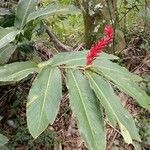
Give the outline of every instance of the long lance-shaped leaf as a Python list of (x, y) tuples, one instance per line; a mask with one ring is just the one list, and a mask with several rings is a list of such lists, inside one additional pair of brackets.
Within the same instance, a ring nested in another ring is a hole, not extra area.
[(29, 14), (30, 13), (34, 11), (36, 7), (38, 0), (20, 0), (18, 5), (17, 8), (15, 18), (16, 16), (15, 20), (15, 24), (14, 22), (15, 27), (19, 28), (17, 29), (22, 29), (26, 23), (26, 20)]
[(57, 114), (58, 110), (59, 110), (59, 106), (62, 95), (62, 87), (61, 74), (58, 68), (54, 68), (54, 69), (48, 66), (41, 71), (33, 83), (32, 87), (29, 93), (27, 107), (27, 124), (30, 132), (33, 137), (36, 138), (48, 127), (48, 125), (53, 123)]
[(104, 122), (101, 115), (100, 106), (90, 86), (87, 81), (79, 70), (73, 71), (75, 70), (67, 69), (67, 86), (69, 91), (69, 95), (71, 107), (73, 111), (74, 112), (78, 122), (78, 126), (81, 134), (84, 138), (90, 150), (104, 150), (105, 148), (105, 139)]
[(28, 19), (27, 17), (27, 22), (28, 22), (39, 17), (41, 17), (47, 15), (52, 15), (57, 14), (55, 15), (64, 14), (71, 14), (79, 11), (76, 7), (71, 5), (69, 6), (63, 7), (59, 5), (55, 4), (50, 4), (52, 5), (48, 5), (47, 7), (39, 9), (29, 14)]
[(1, 134), (0, 135), (0, 146), (2, 146), (8, 142), (8, 138)]
[(114, 63), (108, 60), (95, 60), (94, 62), (94, 66), (97, 66), (109, 74), (109, 73), (112, 74), (118, 75), (123, 78), (125, 78), (129, 80), (136, 81), (142, 81), (143, 79), (139, 76), (130, 72), (124, 67), (121, 66), (116, 63)]
[(0, 64), (3, 64), (7, 63), (11, 56), (14, 52), (16, 49), (18, 47), (11, 44), (10, 44), (6, 46), (1, 49), (0, 50)]
[(97, 62), (96, 62), (95, 66), (97, 66), (93, 68), (94, 71), (103, 75), (104, 76), (108, 79), (114, 82), (119, 89), (135, 99), (135, 101), (137, 101), (140, 105), (148, 110), (150, 110), (150, 98), (146, 93), (146, 92), (139, 87), (137, 83), (135, 83), (133, 78), (135, 77), (131, 76), (128, 76), (124, 75), (124, 76), (116, 72), (116, 75), (114, 72), (108, 71), (109, 69), (104, 68), (101, 63)]
[(14, 28), (0, 28), (0, 48), (2, 48), (7, 45), (7, 44), (11, 42), (15, 39), (16, 35), (20, 33), (20, 31)]
[[(56, 66), (66, 64), (64, 65), (71, 66), (85, 66), (86, 62), (86, 59), (87, 51), (76, 51), (72, 52), (66, 52), (60, 53), (54, 56), (55, 57), (51, 60), (46, 61), (39, 64), (39, 67), (44, 67), (42, 66), (51, 65)], [(109, 54), (103, 52), (100, 57), (96, 58), (99, 60), (104, 59), (108, 59), (113, 60), (118, 59), (118, 57), (113, 55)]]
[(10, 64), (5, 65), (0, 67), (0, 81), (6, 82), (9, 81), (18, 81), (26, 77), (30, 74), (35, 72), (39, 72), (37, 71), (39, 70), (36, 63), (27, 61), (28, 62), (18, 62)]
[[(110, 105), (112, 104), (110, 102), (109, 104), (109, 97), (111, 101), (112, 100), (111, 102), (113, 102), (114, 96), (112, 99), (111, 95), (112, 96), (109, 92), (109, 89), (106, 90), (106, 86), (105, 86), (98, 87), (97, 82), (95, 84), (95, 80), (93, 80), (97, 77), (96, 76), (95, 74), (91, 75), (88, 70), (87, 72), (86, 70), (85, 74), (89, 80), (90, 85), (93, 90), (95, 86), (96, 87), (97, 87), (98, 90), (96, 91), (100, 90), (100, 92), (99, 92), (97, 97), (99, 98), (101, 105), (105, 108), (107, 117), (110, 123), (115, 127), (117, 123), (117, 119), (112, 108), (110, 107), (114, 107)], [(103, 80), (99, 77), (100, 79), (98, 80)], [(95, 92), (96, 94), (97, 96), (97, 92)], [(102, 89), (100, 88), (102, 87)], [(113, 104), (114, 106), (114, 102)], [(117, 106), (116, 107), (117, 109)]]
[(140, 141), (140, 137), (138, 133), (138, 131), (135, 124), (133, 119), (131, 115), (125, 110), (121, 104), (120, 100), (119, 99), (115, 94), (110, 84), (103, 79), (103, 78), (98, 75), (94, 73), (92, 73), (88, 71), (86, 71), (86, 74), (89, 80), (90, 84), (97, 96), (100, 101), (100, 102), (105, 109), (107, 114), (109, 114), (113, 119), (114, 120), (116, 119), (118, 122), (122, 132), (122, 134), (124, 138), (127, 143), (133, 143), (132, 139), (137, 140), (135, 141)]

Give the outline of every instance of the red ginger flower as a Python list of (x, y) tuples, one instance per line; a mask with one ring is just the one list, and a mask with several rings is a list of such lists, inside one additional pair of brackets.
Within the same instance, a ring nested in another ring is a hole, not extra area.
[(105, 36), (104, 38), (99, 40), (97, 43), (93, 44), (91, 48), (86, 57), (86, 65), (88, 65), (92, 64), (93, 61), (101, 54), (104, 49), (105, 48), (110, 44), (113, 38), (113, 28), (110, 26), (106, 26), (104, 30)]

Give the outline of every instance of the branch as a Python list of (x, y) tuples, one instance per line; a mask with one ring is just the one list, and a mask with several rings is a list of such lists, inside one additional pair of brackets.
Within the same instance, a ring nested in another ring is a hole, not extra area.
[(59, 51), (61, 52), (72, 51), (73, 49), (73, 48), (64, 44), (60, 41), (59, 40), (56, 36), (56, 34), (55, 36), (53, 32), (52, 34), (52, 30), (51, 32), (47, 25), (44, 25), (44, 27), (46, 30), (46, 32), (50, 38), (50, 40), (54, 43), (54, 47)]

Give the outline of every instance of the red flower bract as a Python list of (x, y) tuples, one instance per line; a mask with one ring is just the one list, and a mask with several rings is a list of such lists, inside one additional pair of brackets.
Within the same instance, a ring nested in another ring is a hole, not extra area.
[(104, 30), (105, 36), (104, 38), (99, 40), (97, 43), (93, 44), (91, 48), (86, 57), (86, 65), (88, 65), (92, 64), (92, 63), (101, 53), (104, 49), (105, 48), (110, 44), (113, 38), (113, 28), (110, 26), (106, 26)]

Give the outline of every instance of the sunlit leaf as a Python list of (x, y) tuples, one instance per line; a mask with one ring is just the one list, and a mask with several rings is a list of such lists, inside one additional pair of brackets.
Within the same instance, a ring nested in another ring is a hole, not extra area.
[(101, 70), (107, 74), (113, 74), (119, 76), (123, 78), (126, 78), (127, 80), (138, 81), (142, 81), (143, 79), (141, 77), (130, 72), (124, 67), (121, 66), (116, 63), (114, 63), (108, 60), (103, 60), (97, 61), (98, 60), (94, 61), (94, 65), (92, 66), (96, 66), (96, 67), (101, 69)]
[(20, 33), (20, 31), (14, 28), (0, 28), (0, 48), (4, 47), (5, 46), (9, 43), (13, 41), (15, 39), (16, 35)]
[(36, 138), (48, 127), (48, 125), (53, 123), (57, 114), (58, 110), (59, 110), (59, 106), (62, 95), (62, 87), (61, 74), (58, 68), (52, 68), (48, 66), (42, 70), (34, 81), (29, 93), (27, 107), (27, 124), (30, 132), (33, 137)]
[(27, 22), (28, 22), (37, 18), (40, 17), (47, 15), (52, 15), (57, 14), (55, 15), (64, 14), (71, 14), (75, 12), (79, 11), (76, 7), (71, 5), (69, 7), (69, 5), (65, 7), (59, 6), (61, 5), (52, 4), (45, 7), (46, 8), (41, 8), (29, 14), (28, 19), (27, 17)]
[(0, 64), (6, 64), (4, 63), (8, 62), (9, 59), (16, 49), (18, 47), (11, 44), (10, 44), (6, 46), (1, 49), (0, 50)]
[(2, 146), (8, 142), (8, 138), (1, 134), (0, 135), (0, 146)]
[(39, 70), (36, 63), (32, 62), (28, 62), (28, 61), (26, 62), (18, 62), (10, 64), (7, 64), (3, 66), (0, 66), (0, 81), (6, 82), (9, 81), (18, 81), (26, 77), (30, 74), (38, 71)]
[(22, 29), (26, 23), (27, 18), (29, 14), (30, 13), (34, 11), (38, 2), (38, 0), (20, 0), (16, 10), (16, 14), (15, 17), (16, 17), (14, 25), (19, 29)]
[[(60, 53), (54, 56), (54, 58), (47, 61), (43, 62), (39, 64), (39, 67), (42, 67), (47, 65), (51, 65), (56, 66), (66, 64), (64, 65), (71, 66), (85, 66), (86, 62), (86, 56), (88, 52), (89, 51), (74, 51), (72, 52), (66, 52)], [(118, 57), (114, 55), (105, 53), (103, 52), (97, 59), (97, 60), (104, 59), (108, 59), (113, 60), (118, 59)]]
[(141, 89), (135, 81), (140, 81), (140, 79), (139, 77), (132, 74), (131, 73), (127, 74), (127, 72), (122, 70), (122, 72), (119, 72), (117, 71), (118, 69), (112, 66), (110, 67), (109, 65), (105, 66), (106, 64), (110, 64), (105, 61), (97, 62), (95, 62), (95, 65), (93, 65), (97, 67), (93, 70), (101, 74), (107, 78), (108, 79), (114, 82), (119, 89), (135, 99), (141, 106), (149, 110), (150, 110), (150, 98), (146, 93), (145, 91)]
[(90, 82), (90, 84), (97, 96), (100, 102), (105, 109), (107, 114), (111, 117), (109, 117), (111, 123), (113, 123), (116, 119), (121, 129), (122, 134), (125, 140), (128, 144), (131, 143), (133, 143), (132, 140), (133, 139), (137, 141), (140, 141), (140, 137), (138, 133), (138, 131), (136, 127), (133, 119), (131, 115), (125, 110), (121, 104), (120, 100), (119, 99), (115, 94), (110, 84), (107, 82), (100, 76), (94, 73), (92, 73), (88, 71), (86, 71), (86, 75), (88, 78)]

